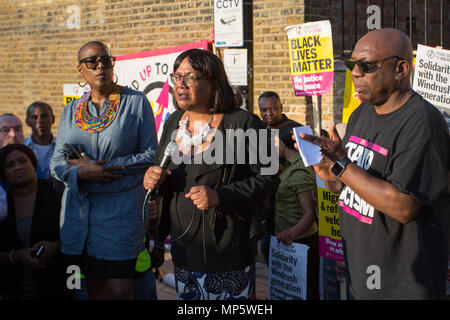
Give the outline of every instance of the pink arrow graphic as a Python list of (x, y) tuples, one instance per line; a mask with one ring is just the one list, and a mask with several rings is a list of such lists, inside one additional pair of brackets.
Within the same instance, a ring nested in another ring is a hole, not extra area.
[(167, 79), (163, 86), (162, 90), (161, 90), (160, 94), (156, 100), (156, 103), (158, 103), (158, 108), (155, 114), (155, 118), (156, 130), (158, 133), (162, 121), (162, 117), (166, 108), (168, 108), (169, 98), (169, 88), (168, 79)]

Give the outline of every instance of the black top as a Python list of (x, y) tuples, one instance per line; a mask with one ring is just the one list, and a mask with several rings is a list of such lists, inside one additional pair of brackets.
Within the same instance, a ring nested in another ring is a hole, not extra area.
[[(210, 232), (204, 232), (204, 228), (198, 229), (204, 222), (204, 216), (208, 212), (197, 209), (192, 200), (185, 197), (192, 187), (197, 186), (195, 179), (199, 172), (201, 165), (192, 163), (188, 165), (183, 164), (174, 169), (168, 180), (168, 184), (170, 189), (174, 194), (173, 200), (170, 205), (170, 210), (178, 223), (172, 225), (171, 235), (173, 254), (175, 258), (174, 262), (179, 266), (177, 262), (183, 266), (199, 266), (206, 262), (206, 243), (212, 243), (213, 240)], [(193, 246), (200, 248), (196, 243), (201, 243), (201, 250), (192, 250)]]
[[(171, 231), (172, 245), (172, 259), (176, 266), (195, 272), (222, 272), (240, 269), (253, 263), (256, 253), (256, 241), (255, 237), (258, 232), (258, 223), (266, 216), (263, 207), (263, 200), (272, 194), (276, 192), (279, 182), (276, 172), (272, 175), (261, 174), (263, 165), (259, 162), (252, 164), (247, 162), (238, 164), (234, 161), (230, 163), (223, 161), (222, 163), (178, 165), (171, 162), (169, 168), (172, 172), (162, 189), (163, 201), (159, 207), (161, 211), (160, 236), (161, 241)], [(267, 131), (260, 119), (247, 111), (236, 110), (224, 115), (209, 148), (203, 152), (213, 152), (212, 145), (217, 142), (215, 147), (219, 149), (218, 133), (227, 138), (225, 132), (229, 129), (250, 129)], [(192, 187), (204, 185), (216, 190), (220, 201), (220, 206), (203, 212), (195, 208), (191, 200), (183, 197)], [(180, 110), (175, 112), (165, 123), (157, 153), (156, 163), (160, 162), (165, 149), (184, 112)], [(245, 144), (246, 160), (251, 152), (248, 140)], [(224, 137), (222, 148), (226, 150), (225, 144), (234, 142)], [(236, 159), (232, 153), (231, 161)], [(223, 155), (225, 160), (226, 151)], [(184, 233), (183, 237), (177, 240)]]
[(371, 175), (388, 182), (401, 192), (412, 196), (423, 204), (414, 220), (407, 224), (403, 224), (378, 211), (345, 185), (339, 199), (339, 210), (349, 285), (356, 298), (367, 299), (435, 299), (443, 295), (445, 290), (448, 256), (448, 225), (446, 220), (449, 216), (450, 198), (446, 192), (448, 180), (450, 141), (448, 129), (440, 112), (416, 93), (400, 108), (389, 114), (380, 115), (375, 112), (374, 106), (363, 103), (353, 112), (349, 121), (343, 143), (351, 160)]
[[(60, 203), (52, 184), (49, 180), (39, 179), (32, 221), (30, 240), (31, 246), (40, 241), (59, 241), (59, 225)], [(46, 268), (33, 268), (34, 279), (38, 290), (38, 299), (64, 299), (68, 297), (68, 291), (66, 287), (66, 269), (64, 257), (59, 253), (52, 260), (48, 262)], [(21, 241), (17, 231), (16, 217), (13, 198), (10, 189), (8, 192), (8, 217), (0, 222), (0, 251), (4, 251), (8, 252), (14, 249), (21, 249), (25, 247)], [(0, 268), (0, 285), (3, 293), (7, 299), (22, 299), (23, 279), (24, 267), (18, 263)]]

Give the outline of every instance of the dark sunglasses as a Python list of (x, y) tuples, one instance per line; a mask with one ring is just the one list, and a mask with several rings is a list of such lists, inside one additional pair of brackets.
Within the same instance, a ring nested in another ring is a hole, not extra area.
[(351, 58), (346, 58), (344, 61), (345, 66), (352, 72), (356, 64), (361, 72), (365, 73), (370, 73), (374, 72), (379, 69), (384, 61), (395, 58), (396, 59), (401, 60), (405, 60), (401, 57), (397, 56), (391, 56), (384, 59), (373, 62), (369, 62), (361, 60), (355, 60)]
[(108, 55), (105, 55), (101, 56), (93, 56), (82, 59), (78, 62), (80, 63), (78, 64), (85, 63), (86, 67), (90, 69), (95, 69), (99, 66), (100, 61), (104, 67), (107, 68), (112, 68), (115, 64), (115, 62), (116, 58)]

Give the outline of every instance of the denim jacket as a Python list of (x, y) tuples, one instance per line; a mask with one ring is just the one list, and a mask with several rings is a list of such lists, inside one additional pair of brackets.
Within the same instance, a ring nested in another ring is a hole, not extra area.
[[(142, 183), (145, 170), (153, 163), (157, 146), (157, 137), (153, 113), (149, 102), (143, 93), (125, 87), (121, 95), (120, 106), (115, 119), (107, 128), (97, 133), (90, 133), (80, 130), (75, 123), (75, 111), (81, 99), (75, 100), (66, 105), (60, 120), (55, 150), (50, 166), (52, 175), (63, 182), (66, 186), (62, 201), (61, 220), (61, 249), (64, 254), (80, 255), (86, 246), (87, 254), (97, 259), (110, 260), (125, 260), (134, 259), (143, 248), (143, 239), (146, 232), (141, 210), (145, 195)], [(92, 161), (107, 160), (106, 166), (119, 166), (141, 168), (109, 183), (94, 183), (78, 181), (78, 166), (67, 165), (63, 147), (64, 143), (71, 143), (76, 149), (79, 145)], [(90, 114), (98, 116), (95, 105), (89, 100), (88, 109)], [(101, 108), (100, 113), (105, 112), (109, 101), (107, 98)]]

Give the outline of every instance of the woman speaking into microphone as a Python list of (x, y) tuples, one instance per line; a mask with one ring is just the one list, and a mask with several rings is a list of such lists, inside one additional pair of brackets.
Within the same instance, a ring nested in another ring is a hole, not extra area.
[[(154, 165), (147, 170), (144, 180), (144, 188), (151, 189), (160, 188), (162, 199), (160, 205), (161, 213), (158, 240), (162, 241), (171, 233), (171, 250), (174, 267), (178, 298), (207, 300), (226, 299), (251, 299), (254, 292), (254, 266), (256, 253), (257, 215), (263, 213), (262, 201), (275, 192), (279, 181), (275, 175), (261, 175), (261, 162), (249, 163), (250, 155), (259, 154), (256, 143), (251, 146), (249, 141), (236, 145), (236, 139), (225, 139), (228, 130), (258, 134), (260, 130), (267, 130), (257, 116), (241, 109), (242, 99), (231, 87), (220, 59), (208, 50), (192, 49), (180, 54), (174, 64), (174, 72), (171, 76), (176, 102), (180, 109), (172, 114), (165, 124), (157, 154), (158, 164), (169, 142), (174, 140), (184, 160), (173, 158), (167, 170)], [(218, 160), (238, 158), (237, 147), (243, 147), (242, 162), (198, 161), (215, 152)], [(237, 148), (224, 148), (225, 144), (232, 144)], [(219, 154), (223, 154), (224, 158), (220, 159)], [(157, 243), (156, 250), (161, 248)]]

